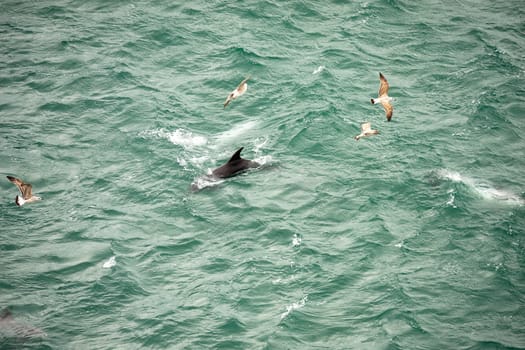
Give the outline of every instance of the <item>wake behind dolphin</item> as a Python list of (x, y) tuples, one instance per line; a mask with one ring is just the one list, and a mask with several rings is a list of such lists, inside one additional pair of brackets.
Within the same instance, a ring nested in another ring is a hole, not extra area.
[(525, 199), (521, 198), (520, 196), (505, 189), (499, 189), (491, 185), (484, 181), (479, 180), (463, 175), (458, 172), (442, 169), (437, 172), (437, 174), (440, 178), (449, 180), (455, 182), (462, 183), (470, 188), (482, 198), (488, 200), (494, 200), (513, 205), (525, 205)]

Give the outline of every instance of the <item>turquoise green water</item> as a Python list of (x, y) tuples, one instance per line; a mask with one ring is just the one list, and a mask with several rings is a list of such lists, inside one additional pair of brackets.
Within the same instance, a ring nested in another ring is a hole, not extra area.
[[(0, 255), (0, 308), (9, 308), (14, 318), (0, 323), (0, 349), (525, 349), (525, 180), (525, 70), (525, 12), (522, 1), (257, 1), (131, 2), (127, 1), (45, 1), (31, 2), (3, 1), (0, 13)], [(189, 185), (223, 163), (242, 145), (244, 157), (262, 162), (262, 167), (192, 193)], [(11, 174), (31, 183), (42, 201), (18, 207), (13, 202), (18, 190), (4, 177)], [(387, 122), (382, 108), (369, 102), (378, 93), (380, 71), (387, 77), (394, 106), (392, 122)], [(224, 98), (249, 74), (249, 90), (223, 110)], [(366, 120), (381, 134), (355, 142), (353, 138)], [(114, 256), (115, 266), (106, 265)]]

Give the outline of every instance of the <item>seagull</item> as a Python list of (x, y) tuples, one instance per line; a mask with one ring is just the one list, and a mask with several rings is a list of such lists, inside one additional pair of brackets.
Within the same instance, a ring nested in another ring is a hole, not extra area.
[(370, 122), (366, 122), (366, 123), (361, 124), (361, 132), (359, 135), (355, 136), (355, 139), (358, 141), (360, 138), (369, 136), (379, 134), (379, 131), (377, 130), (372, 130), (371, 128), (371, 124)]
[(250, 77), (248, 77), (242, 81), (235, 90), (232, 91), (228, 96), (224, 104), (224, 108), (226, 108), (230, 102), (245, 93), (248, 87), (247, 82)]
[(41, 198), (32, 194), (32, 185), (28, 183), (25, 183), (21, 180), (17, 178), (11, 176), (7, 176), (8, 180), (10, 181), (17, 186), (20, 191), (22, 195), (23, 196), (17, 195), (15, 199), (15, 203), (19, 206), (21, 206), (25, 204), (26, 203), (35, 202), (33, 201), (41, 200)]
[(384, 109), (385, 109), (387, 121), (390, 121), (393, 113), (393, 107), (390, 103), (392, 100), (392, 98), (388, 96), (389, 85), (386, 79), (382, 73), (379, 73), (380, 81), (380, 86), (379, 91), (378, 98), (372, 98), (370, 103), (374, 104), (381, 103)]

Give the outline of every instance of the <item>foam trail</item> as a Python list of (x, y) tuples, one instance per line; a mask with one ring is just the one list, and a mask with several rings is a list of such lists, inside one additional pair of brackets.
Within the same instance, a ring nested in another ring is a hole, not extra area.
[(240, 139), (242, 135), (246, 133), (249, 130), (254, 128), (258, 123), (257, 121), (248, 121), (235, 126), (231, 129), (224, 132), (216, 136), (217, 144), (221, 144), (230, 143), (234, 139)]
[(211, 170), (208, 175), (205, 175), (195, 179), (191, 184), (190, 186), (192, 191), (197, 191), (201, 190), (205, 188), (217, 186), (225, 181), (224, 179), (219, 179), (211, 176)]
[(496, 200), (504, 202), (509, 204), (516, 205), (524, 205), (524, 200), (517, 195), (509, 191), (495, 188), (489, 184), (485, 182), (481, 181), (462, 175), (458, 172), (442, 169), (444, 170), (439, 171), (439, 175), (443, 178), (448, 179), (455, 182), (459, 182), (464, 184), (471, 188), (478, 194), (483, 198), (489, 200)]
[(180, 129), (178, 129), (175, 131), (167, 134), (167, 137), (170, 142), (174, 144), (179, 145), (185, 148), (192, 148), (198, 146), (202, 146), (206, 145), (207, 141), (206, 137), (198, 135), (195, 135), (191, 132)]
[(178, 129), (172, 132), (164, 129), (158, 129), (156, 130), (149, 130), (141, 132), (139, 135), (143, 137), (152, 137), (165, 138), (174, 144), (184, 147), (185, 149), (197, 147), (206, 145), (208, 141), (206, 137), (200, 135), (196, 135), (189, 131), (182, 129)]

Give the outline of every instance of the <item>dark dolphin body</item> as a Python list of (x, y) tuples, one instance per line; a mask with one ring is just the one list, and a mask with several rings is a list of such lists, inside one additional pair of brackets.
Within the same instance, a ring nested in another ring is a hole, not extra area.
[(5, 308), (0, 313), (0, 348), (11, 340), (15, 343), (22, 342), (26, 340), (37, 338), (42, 338), (48, 336), (45, 332), (39, 328), (31, 326), (31, 325), (15, 320), (9, 309)]
[(202, 180), (209, 185), (210, 182), (215, 182), (219, 179), (223, 179), (237, 175), (251, 168), (255, 168), (260, 166), (260, 164), (256, 162), (251, 160), (243, 159), (240, 154), (244, 147), (240, 147), (225, 164), (213, 170), (211, 175), (206, 175), (198, 179), (193, 183), (192, 182), (191, 188), (193, 191), (197, 191), (208, 185), (203, 186), (201, 182)]
[(250, 168), (255, 168), (261, 165), (254, 161), (241, 158), (241, 151), (243, 150), (243, 146), (235, 152), (227, 163), (216, 169), (212, 173), (213, 176), (219, 178), (226, 178), (234, 176)]

